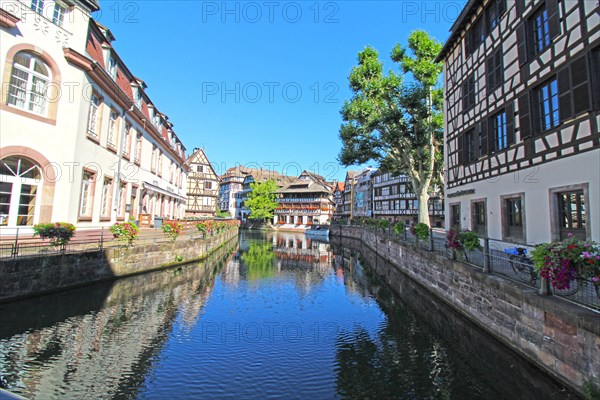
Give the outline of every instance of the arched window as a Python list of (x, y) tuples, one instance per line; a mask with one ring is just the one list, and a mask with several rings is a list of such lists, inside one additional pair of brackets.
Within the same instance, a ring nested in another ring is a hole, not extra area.
[(11, 156), (0, 160), (0, 225), (19, 226), (33, 225), (39, 213), (39, 203), (37, 200), (40, 187), (42, 183), (40, 168), (37, 164), (28, 159), (16, 156)]
[(24, 51), (20, 51), (14, 56), (8, 98), (8, 104), (37, 114), (44, 115), (47, 109), (47, 91), (49, 83), (51, 79), (49, 67), (38, 57), (32, 53)]

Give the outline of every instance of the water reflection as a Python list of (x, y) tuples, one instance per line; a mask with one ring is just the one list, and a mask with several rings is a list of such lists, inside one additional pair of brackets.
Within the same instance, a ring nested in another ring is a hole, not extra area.
[[(222, 399), (304, 398), (392, 399), (497, 399), (570, 399), (571, 395), (459, 316), (407, 279), (399, 288), (399, 297), (385, 284), (384, 262), (375, 254), (353, 242), (331, 244), (296, 234), (241, 232), (238, 252), (225, 249), (206, 264), (149, 274), (36, 299), (0, 305), (0, 370), (13, 390), (30, 398), (117, 399)], [(363, 256), (359, 257), (352, 248), (361, 248)]]
[(135, 392), (156, 361), (156, 356), (168, 338), (177, 314), (184, 327), (194, 326), (213, 286), (215, 273), (231, 252), (232, 248), (223, 248), (205, 262), (170, 270), (152, 273), (23, 301), (0, 305), (0, 372), (12, 391), (28, 398), (83, 398), (98, 399), (135, 397)]

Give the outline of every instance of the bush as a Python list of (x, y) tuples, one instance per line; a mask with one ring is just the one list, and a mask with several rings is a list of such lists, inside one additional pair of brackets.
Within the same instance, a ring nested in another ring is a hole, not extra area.
[(74, 236), (76, 228), (73, 224), (62, 222), (58, 222), (54, 223), (44, 223), (36, 224), (33, 228), (34, 232), (34, 236), (40, 236), (41, 239), (50, 239), (50, 245), (56, 247), (61, 246), (65, 246), (71, 239)]
[(463, 230), (460, 234), (459, 240), (463, 248), (467, 250), (472, 251), (476, 249), (481, 249), (482, 247), (480, 243), (478, 233), (468, 230)]
[(398, 222), (394, 224), (393, 229), (395, 234), (399, 235), (403, 235), (405, 231), (405, 224), (402, 222)]
[(378, 223), (378, 226), (382, 229), (387, 229), (389, 226), (389, 221), (386, 219), (380, 219)]
[(174, 242), (182, 231), (182, 224), (175, 221), (168, 221), (162, 225), (162, 231), (169, 236), (170, 240)]
[(110, 228), (114, 238), (127, 242), (130, 245), (135, 238), (139, 232), (139, 228), (132, 222), (120, 222), (122, 223), (117, 222), (112, 226)]
[(430, 228), (427, 224), (423, 223), (418, 223), (411, 228), (411, 233), (412, 233), (420, 240), (426, 240), (429, 238), (430, 234)]

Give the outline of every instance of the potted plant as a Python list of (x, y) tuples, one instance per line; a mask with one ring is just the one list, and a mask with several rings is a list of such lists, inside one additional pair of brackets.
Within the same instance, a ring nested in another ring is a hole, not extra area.
[(532, 259), (535, 267), (542, 277), (547, 279), (551, 283), (552, 287), (558, 290), (569, 290), (577, 279), (589, 281), (595, 286), (597, 294), (600, 296), (599, 290), (600, 282), (600, 248), (598, 243), (580, 240), (570, 234), (567, 239), (559, 242), (543, 243), (537, 246), (532, 252)]
[(450, 229), (446, 237), (446, 248), (452, 249), (452, 258), (455, 259), (457, 251), (462, 254), (468, 263), (468, 259), (467, 250), (471, 251), (482, 248), (480, 243), (480, 239), (477, 233), (469, 230), (464, 230), (457, 226)]
[(416, 238), (416, 244), (418, 245), (419, 240), (426, 240), (429, 238), (430, 234), (430, 229), (428, 225), (424, 223), (418, 223), (416, 224), (411, 226), (411, 234), (413, 234)]
[(174, 242), (182, 231), (182, 224), (175, 221), (168, 221), (162, 225), (162, 229), (163, 233), (167, 234), (172, 242)]
[(68, 243), (74, 235), (76, 229), (74, 225), (66, 222), (58, 222), (54, 223), (44, 223), (36, 224), (33, 228), (34, 232), (34, 236), (40, 236), (40, 238), (44, 240), (49, 239), (49, 244), (54, 247), (61, 247), (61, 251), (64, 252)]
[(139, 232), (137, 225), (132, 222), (118, 222), (110, 227), (111, 232), (113, 233), (113, 237), (124, 242), (128, 245), (132, 245), (133, 240), (136, 238)]

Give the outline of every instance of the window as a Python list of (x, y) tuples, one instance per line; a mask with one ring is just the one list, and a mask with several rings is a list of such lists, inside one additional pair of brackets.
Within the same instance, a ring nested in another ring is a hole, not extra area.
[(46, 113), (47, 103), (47, 91), (50, 80), (50, 74), (48, 66), (38, 57), (28, 52), (18, 52), (14, 57), (9, 87), (8, 100), (8, 104), (27, 111), (42, 115)]
[(502, 48), (499, 48), (487, 59), (486, 64), (486, 84), (488, 93), (502, 84), (504, 80), (503, 75), (504, 68), (503, 67), (503, 57)]
[(592, 92), (594, 95), (593, 103), (596, 110), (600, 109), (600, 46), (591, 51), (590, 56), (591, 62), (591, 66), (590, 71), (592, 71)]
[(465, 155), (466, 155), (465, 162), (472, 162), (476, 160), (479, 156), (479, 139), (476, 134), (474, 129), (470, 129), (470, 130), (466, 132), (464, 137)]
[(463, 82), (462, 87), (462, 101), (463, 111), (467, 111), (473, 107), (475, 103), (475, 83), (474, 76), (472, 75)]
[(117, 75), (117, 65), (116, 61), (112, 55), (109, 55), (107, 63), (107, 70), (110, 76), (114, 79), (116, 79)]
[(551, 38), (550, 34), (548, 12), (545, 5), (539, 8), (531, 18), (531, 22), (533, 33), (533, 53), (538, 54), (542, 52), (545, 48), (549, 46), (551, 42)]
[(0, 161), (0, 225), (17, 226), (24, 226), (33, 225), (35, 220), (39, 217), (39, 203), (38, 199), (41, 192), (41, 174), (39, 166), (32, 161), (26, 158), (15, 156), (11, 156), (5, 158)]
[(523, 195), (512, 195), (510, 196), (501, 196), (503, 208), (502, 207), (503, 217), (503, 234), (505, 238), (521, 241), (525, 241), (524, 211), (523, 207), (524, 199)]
[(137, 132), (136, 136), (136, 140), (134, 158), (134, 162), (138, 163), (138, 165), (141, 161), (142, 147), (142, 134)]
[(450, 226), (453, 227), (460, 227), (461, 225), (460, 204), (453, 204), (451, 205), (450, 206)]
[(90, 101), (89, 113), (88, 118), (88, 125), (87, 134), (95, 138), (98, 138), (99, 124), (99, 115), (100, 115), (99, 111), (101, 100), (97, 93), (92, 93)]
[(152, 151), (151, 164), (151, 172), (154, 173), (156, 172), (157, 155), (158, 150), (156, 145), (153, 145)]
[(209, 190), (212, 189), (212, 182), (207, 181), (206, 183), (205, 181), (205, 189)]
[(480, 17), (471, 27), (467, 34), (466, 38), (467, 42), (466, 43), (466, 47), (467, 53), (471, 54), (482, 44), (485, 39), (485, 32), (484, 19)]
[(53, 15), (52, 22), (57, 25), (61, 27), (63, 26), (64, 18), (64, 17), (67, 12), (67, 8), (59, 2), (55, 2)]
[(485, 201), (475, 201), (471, 203), (472, 211), (472, 230), (481, 236), (487, 236), (486, 210), (486, 205)]
[(559, 115), (558, 94), (558, 85), (556, 79), (553, 79), (540, 87), (537, 92), (537, 93), (540, 108), (541, 126), (543, 132), (559, 125), (560, 121)]
[(118, 115), (116, 111), (112, 110), (110, 112), (108, 130), (107, 142), (107, 146), (112, 148), (116, 148), (116, 145), (118, 133), (118, 125), (117, 123), (118, 119)]
[(508, 147), (507, 122), (507, 116), (505, 111), (502, 111), (491, 118), (491, 137), (494, 142), (493, 143), (494, 147), (489, 149), (495, 148), (498, 152)]
[(129, 158), (131, 144), (131, 140), (132, 134), (131, 136), (132, 125), (127, 120), (125, 123), (125, 133), (124, 131), (125, 137), (125, 146), (123, 150), (123, 155), (128, 158)]
[(93, 196), (95, 184), (95, 174), (85, 171), (83, 173), (81, 191), (80, 204), (79, 217), (91, 217), (93, 202)]
[(159, 151), (158, 162), (157, 171), (158, 169), (158, 175), (162, 177), (163, 167), (163, 155), (162, 151)]
[(498, 26), (502, 15), (503, 15), (506, 10), (506, 0), (492, 0), (486, 9), (486, 13), (487, 31), (488, 35), (496, 26)]
[(117, 199), (117, 215), (122, 218), (125, 214), (126, 191), (127, 188), (126, 183), (121, 182), (119, 186), (119, 191)]
[(101, 218), (109, 218), (110, 216), (111, 203), (112, 191), (112, 179), (106, 177), (103, 182), (102, 194), (101, 207)]
[(196, 171), (200, 173), (201, 173), (205, 170), (203, 170), (203, 166), (201, 165), (197, 165), (196, 167)]
[(31, 5), (31, 9), (35, 12), (41, 15), (43, 15), (44, 4), (44, 0), (32, 0)]
[(142, 91), (140, 87), (136, 85), (137, 86), (133, 86), (133, 91), (135, 106), (139, 109), (141, 110), (142, 106)]
[(556, 193), (558, 200), (559, 227), (560, 241), (568, 238), (570, 234), (582, 240), (586, 240), (586, 204), (583, 190), (576, 190), (576, 191)]

